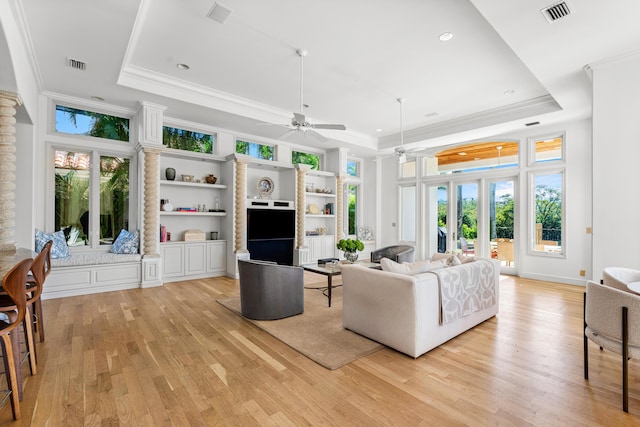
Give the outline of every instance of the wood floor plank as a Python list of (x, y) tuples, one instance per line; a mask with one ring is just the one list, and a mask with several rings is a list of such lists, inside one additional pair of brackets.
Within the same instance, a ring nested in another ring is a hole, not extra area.
[[(25, 388), (21, 420), (13, 423), (9, 404), (0, 408), (0, 425), (35, 426), (108, 425), (133, 426), (372, 425), (587, 426), (640, 424), (640, 362), (630, 360), (630, 414), (621, 410), (620, 357), (590, 344), (590, 381), (583, 380), (582, 351), (582, 287), (501, 276), (499, 315), (416, 359), (386, 348), (330, 372), (217, 303), (216, 299), (238, 295), (238, 281), (226, 277), (171, 283), (158, 288), (123, 291), (43, 301), (48, 340), (38, 344), (38, 374), (32, 377), (24, 365)], [(321, 286), (327, 278), (305, 272), (306, 284)]]

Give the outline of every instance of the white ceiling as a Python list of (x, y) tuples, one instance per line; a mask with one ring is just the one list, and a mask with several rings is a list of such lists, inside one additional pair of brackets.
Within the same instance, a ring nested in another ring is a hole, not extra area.
[[(640, 2), (633, 0), (570, 0), (574, 13), (550, 25), (539, 11), (554, 0), (330, 0), (219, 0), (233, 12), (223, 25), (206, 17), (214, 0), (22, 0), (21, 6), (42, 83), (42, 90), (86, 99), (99, 95), (106, 103), (134, 109), (141, 100), (167, 105), (166, 116), (275, 139), (287, 130), (276, 126), (257, 126), (257, 122), (289, 123), (293, 111), (299, 111), (300, 84), (298, 47), (310, 51), (304, 62), (304, 102), (310, 106), (304, 112), (312, 123), (345, 123), (347, 131), (320, 131), (332, 140), (321, 145), (308, 138), (297, 142), (327, 148), (342, 144), (363, 155), (367, 150), (388, 149), (399, 144), (400, 115), (396, 98), (403, 97), (405, 143), (409, 146), (431, 146), (484, 137), (524, 127), (525, 122), (539, 121), (544, 124), (590, 116), (591, 94), (586, 65), (640, 49)], [(85, 72), (66, 67), (66, 57), (87, 63)], [(444, 43), (437, 39), (442, 32), (453, 32), (453, 39)], [(190, 71), (178, 70), (177, 63), (189, 64)]]

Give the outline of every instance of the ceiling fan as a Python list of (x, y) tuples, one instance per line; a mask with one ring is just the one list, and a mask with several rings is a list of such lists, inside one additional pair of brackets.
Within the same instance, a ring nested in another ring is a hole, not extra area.
[(395, 148), (394, 154), (386, 157), (396, 156), (399, 164), (405, 164), (408, 160), (408, 156), (434, 157), (436, 153), (442, 150), (442, 147), (437, 147), (427, 148), (419, 147), (408, 149), (404, 148), (404, 138), (403, 115), (402, 105), (406, 98), (396, 98), (400, 106), (400, 146)]
[(286, 138), (294, 134), (302, 132), (305, 137), (308, 136), (320, 142), (326, 142), (327, 138), (314, 130), (317, 129), (347, 130), (344, 124), (314, 124), (307, 121), (305, 116), (302, 111), (304, 106), (303, 99), (303, 61), (308, 52), (302, 48), (295, 51), (300, 58), (300, 108), (298, 113), (294, 112), (290, 124), (283, 125), (268, 123), (261, 123), (261, 124), (282, 126), (290, 130), (278, 138), (281, 139)]

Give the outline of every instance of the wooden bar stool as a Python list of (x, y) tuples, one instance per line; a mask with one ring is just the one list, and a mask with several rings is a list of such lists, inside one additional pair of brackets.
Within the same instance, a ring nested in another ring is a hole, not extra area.
[(34, 260), (31, 273), (28, 277), (27, 282), (27, 293), (32, 294), (27, 303), (31, 305), (33, 324), (39, 336), (40, 342), (44, 342), (45, 338), (44, 329), (44, 318), (42, 308), (42, 302), (41, 297), (44, 284), (51, 270), (51, 256), (50, 256), (53, 240), (50, 240), (44, 247)]
[[(28, 273), (33, 263), (33, 259), (29, 258), (23, 260), (6, 273), (2, 280), (2, 289), (13, 302), (16, 308), (15, 312), (6, 312), (9, 318), (9, 322), (0, 320), (0, 334), (4, 356), (5, 369), (10, 396), (13, 416), (15, 420), (20, 419), (21, 415), (20, 410), (20, 396), (16, 391), (21, 391), (21, 386), (18, 382), (17, 370), (20, 369), (19, 355), (20, 351), (16, 332), (18, 327), (24, 320), (27, 312), (26, 291), (26, 282)], [(16, 359), (16, 346), (18, 355)]]

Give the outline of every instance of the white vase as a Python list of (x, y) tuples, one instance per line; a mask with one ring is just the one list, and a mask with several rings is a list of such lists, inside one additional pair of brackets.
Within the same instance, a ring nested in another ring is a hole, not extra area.
[(173, 211), (173, 205), (171, 203), (167, 202), (165, 203), (164, 203), (162, 207), (163, 211)]

